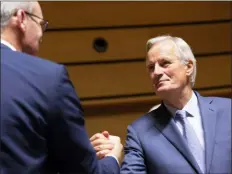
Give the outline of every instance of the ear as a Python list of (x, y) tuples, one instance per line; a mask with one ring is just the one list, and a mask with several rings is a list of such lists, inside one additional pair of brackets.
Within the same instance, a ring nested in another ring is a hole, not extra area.
[(192, 60), (188, 60), (188, 63), (186, 65), (186, 75), (189, 76), (193, 73), (194, 68), (193, 61)]
[(17, 11), (15, 15), (15, 17), (17, 22), (17, 26), (24, 34), (26, 30), (26, 26), (27, 20), (26, 19), (26, 15), (24, 11), (25, 10), (21, 10), (21, 9)]

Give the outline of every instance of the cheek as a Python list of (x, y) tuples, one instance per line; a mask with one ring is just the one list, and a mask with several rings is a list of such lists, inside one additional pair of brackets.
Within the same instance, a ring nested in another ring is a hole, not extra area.
[(149, 75), (150, 79), (154, 79), (154, 73), (149, 73)]
[(171, 70), (167, 69), (163, 72), (163, 76), (164, 76), (170, 79), (173, 77), (173, 74)]
[(39, 37), (40, 39), (42, 35), (42, 31), (40, 27), (41, 26), (36, 26), (34, 25), (31, 29), (31, 36), (33, 39), (37, 39), (38, 41)]

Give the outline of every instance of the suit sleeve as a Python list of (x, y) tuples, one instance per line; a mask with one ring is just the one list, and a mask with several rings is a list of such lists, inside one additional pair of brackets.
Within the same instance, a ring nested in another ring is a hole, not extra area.
[(83, 116), (83, 110), (80, 103), (79, 99), (75, 92), (73, 85), (69, 79), (68, 74), (65, 68), (61, 66), (62, 67), (58, 73), (58, 82), (54, 92), (55, 97), (53, 103), (53, 112), (50, 116), (49, 124), (48, 145), (48, 157), (50, 164), (56, 172), (63, 173), (75, 173), (108, 174), (115, 174), (119, 173), (119, 167), (116, 160), (112, 157), (107, 157), (101, 160), (97, 160), (96, 154), (89, 140), (85, 127), (85, 122)]
[(123, 174), (145, 174), (147, 173), (146, 168), (143, 151), (137, 135), (137, 133), (133, 128), (133, 127), (129, 125), (127, 131), (127, 135), (126, 144), (124, 150), (125, 155), (124, 156), (124, 160), (122, 164), (121, 171), (120, 173)]

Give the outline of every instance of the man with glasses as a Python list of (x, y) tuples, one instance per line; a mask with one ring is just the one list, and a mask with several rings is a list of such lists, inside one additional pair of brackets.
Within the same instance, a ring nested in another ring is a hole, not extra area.
[(1, 159), (0, 174), (20, 174), (25, 173), (29, 174), (42, 173), (66, 173), (95, 173), (102, 174), (119, 173), (119, 165), (116, 161), (121, 157), (122, 145), (119, 137), (111, 136), (110, 139), (113, 143), (111, 153), (106, 157), (100, 160), (97, 159), (96, 154), (88, 138), (84, 125), (83, 111), (72, 84), (68, 76), (66, 69), (62, 66), (40, 58), (35, 56), (38, 51), (43, 34), (47, 27), (48, 22), (43, 19), (41, 8), (38, 2), (1, 2), (1, 110), (0, 122), (1, 134)]

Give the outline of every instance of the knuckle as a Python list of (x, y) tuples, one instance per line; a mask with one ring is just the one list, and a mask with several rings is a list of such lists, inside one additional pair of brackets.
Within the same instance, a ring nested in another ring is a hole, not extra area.
[(116, 140), (120, 142), (121, 142), (120, 136), (119, 138), (117, 135)]
[(98, 138), (102, 135), (100, 133), (96, 133), (95, 136), (97, 138)]

